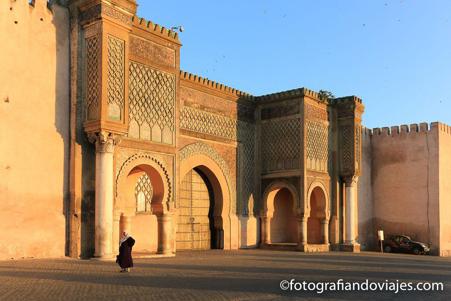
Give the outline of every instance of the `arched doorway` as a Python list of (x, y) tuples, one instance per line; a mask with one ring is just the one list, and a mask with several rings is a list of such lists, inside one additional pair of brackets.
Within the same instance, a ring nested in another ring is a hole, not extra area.
[(307, 222), (307, 240), (308, 244), (327, 244), (328, 230), (326, 208), (327, 210), (327, 205), (326, 196), (323, 189), (319, 186), (317, 186), (311, 191), (309, 200), (310, 210), (310, 215)]
[[(234, 197), (231, 193), (234, 189), (230, 171), (226, 162), (218, 152), (211, 146), (201, 142), (197, 142), (183, 147), (179, 152), (180, 163), (179, 176), (180, 184), (188, 173), (192, 170), (194, 170), (204, 177), (204, 181), (210, 189), (212, 203), (214, 204), (213, 208), (208, 210), (212, 215), (209, 220), (210, 226), (212, 246), (215, 248), (226, 249), (237, 249), (239, 244), (238, 225), (238, 219), (233, 209)], [(177, 200), (176, 207), (177, 216), (179, 214), (178, 205), (179, 205)], [(180, 249), (177, 245), (176, 249)]]
[(220, 221), (220, 217), (215, 216), (215, 195), (212, 183), (209, 180), (207, 174), (202, 171), (202, 167), (197, 167), (188, 171), (181, 183), (178, 207), (178, 211), (176, 239), (177, 249), (182, 250), (193, 250), (218, 249), (223, 248), (223, 233)]
[(276, 194), (273, 201), (274, 203), (273, 207), (274, 211), (273, 216), (270, 222), (271, 226), (270, 231), (271, 243), (297, 243), (298, 238), (297, 229), (297, 219), (293, 211), (294, 203), (293, 196), (287, 188), (281, 188)]
[(114, 209), (113, 242), (117, 247), (120, 235), (124, 231), (131, 233), (136, 241), (133, 251), (147, 253), (169, 253), (171, 250), (167, 233), (171, 228), (170, 224), (164, 222), (167, 215), (167, 205), (171, 197), (170, 183), (165, 167), (156, 159), (146, 154), (138, 154), (129, 158), (121, 167), (118, 174), (116, 185), (116, 195)]
[(285, 244), (297, 244), (298, 240), (298, 222), (295, 209), (296, 207), (297, 194), (296, 189), (293, 185), (284, 181), (278, 181), (268, 186), (264, 194), (264, 215), (262, 218), (262, 226), (261, 230), (262, 236), (262, 242), (264, 245)]

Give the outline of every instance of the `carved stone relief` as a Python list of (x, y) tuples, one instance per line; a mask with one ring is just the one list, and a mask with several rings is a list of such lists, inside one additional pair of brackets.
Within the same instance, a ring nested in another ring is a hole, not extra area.
[(129, 105), (129, 129), (128, 136), (134, 138), (169, 144), (173, 144), (174, 140), (175, 124), (175, 75), (159, 71), (135, 62), (131, 62), (130, 66)]
[(158, 64), (169, 67), (175, 67), (175, 50), (162, 46), (151, 41), (149, 41), (136, 37), (131, 36), (130, 41), (130, 54), (138, 57), (142, 59), (158, 63)]
[(122, 40), (112, 36), (108, 36), (108, 74), (107, 83), (108, 93), (107, 91), (108, 99), (108, 119), (117, 121), (122, 120), (124, 108), (125, 90), (125, 42)]
[(261, 123), (261, 134), (262, 171), (265, 172), (288, 169), (296, 169), (300, 167), (301, 120), (297, 118), (289, 119), (275, 120), (268, 122)]
[(215, 136), (226, 139), (236, 140), (237, 136), (237, 121), (228, 117), (185, 106), (181, 111), (180, 128), (196, 132), (210, 135)]
[(95, 120), (99, 118), (99, 110), (100, 88), (100, 39), (98, 35), (94, 35), (86, 39), (86, 98), (85, 102), (86, 106), (86, 114), (85, 118), (87, 121), (91, 120)]
[(328, 128), (323, 122), (319, 122), (307, 120), (306, 123), (306, 165), (307, 169), (315, 170), (322, 172), (327, 172), (328, 158)]

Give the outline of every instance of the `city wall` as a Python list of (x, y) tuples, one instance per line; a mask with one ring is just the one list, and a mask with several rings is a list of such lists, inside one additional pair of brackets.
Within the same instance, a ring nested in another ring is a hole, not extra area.
[(0, 130), (0, 215), (2, 234), (0, 245), (0, 259), (39, 257), (61, 257), (65, 255), (66, 229), (65, 211), (68, 195), (69, 125), (67, 117), (69, 113), (69, 52), (68, 15), (67, 10), (57, 5), (47, 6), (47, 1), (41, 0), (31, 1), (19, 0), (17, 1), (0, 1), (0, 39), (2, 43), (0, 50)]
[(440, 221), (439, 214), (446, 201), (439, 196), (439, 146), (439, 123), (431, 123), (416, 124), (381, 128), (366, 130), (363, 136), (364, 141), (363, 155), (366, 168), (360, 182), (359, 203), (359, 224), (360, 238), (363, 244), (367, 244), (371, 248), (375, 248), (377, 241), (376, 231), (380, 229), (384, 230), (386, 236), (393, 234), (405, 234), (416, 240), (430, 244), (434, 253), (438, 253), (440, 245)]

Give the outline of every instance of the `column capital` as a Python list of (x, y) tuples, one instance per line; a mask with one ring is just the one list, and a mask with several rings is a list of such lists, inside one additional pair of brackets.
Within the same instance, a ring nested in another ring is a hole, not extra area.
[(358, 176), (354, 175), (353, 176), (349, 176), (344, 178), (345, 183), (346, 187), (353, 187), (357, 184), (358, 180)]
[(99, 131), (101, 132), (89, 133), (88, 134), (88, 139), (91, 143), (95, 143), (96, 148), (96, 152), (105, 153), (112, 153), (114, 152), (114, 148), (121, 140), (121, 136), (119, 135), (104, 131)]

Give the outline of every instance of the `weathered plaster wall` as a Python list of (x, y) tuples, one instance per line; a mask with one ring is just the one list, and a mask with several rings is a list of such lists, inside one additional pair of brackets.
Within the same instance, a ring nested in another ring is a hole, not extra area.
[(440, 256), (451, 256), (451, 220), (450, 216), (451, 208), (451, 127), (443, 124), (439, 124), (440, 131), (439, 132), (439, 181), (440, 189), (439, 187), (440, 199)]
[(439, 242), (439, 184), (438, 157), (439, 153), (438, 146), (438, 129), (436, 125), (429, 129), (426, 123), (418, 125), (405, 126), (379, 129), (374, 129), (372, 137), (372, 173), (374, 216), (374, 230), (383, 229), (386, 235), (395, 234), (405, 234), (411, 236), (415, 240), (431, 243), (433, 253), (438, 252)]
[(47, 9), (47, 1), (35, 0), (35, 7), (30, 6), (26, 0), (0, 1), (0, 40), (4, 42), (0, 48), (0, 145), (0, 224), (2, 231), (0, 246), (0, 259), (30, 257), (57, 257), (65, 255), (66, 229), (65, 212), (68, 187), (69, 91), (69, 56), (68, 15), (66, 10), (56, 5), (52, 6), (52, 11)]
[(373, 202), (371, 175), (372, 170), (371, 168), (372, 158), (371, 137), (369, 129), (362, 129), (362, 157), (361, 161), (362, 167), (358, 183), (358, 241), (361, 245), (361, 250), (366, 250), (374, 248), (377, 241), (377, 235), (373, 226), (374, 207)]

